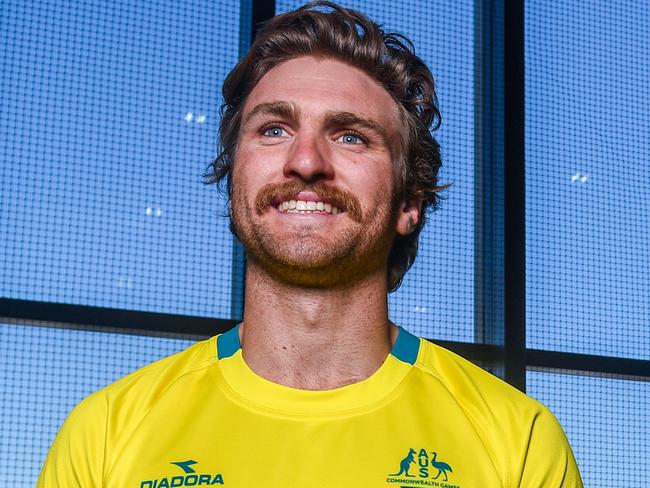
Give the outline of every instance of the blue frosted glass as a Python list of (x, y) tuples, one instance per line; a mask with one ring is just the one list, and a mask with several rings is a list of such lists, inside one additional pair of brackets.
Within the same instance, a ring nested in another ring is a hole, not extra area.
[(529, 347), (594, 354), (650, 359), (650, 164), (650, 82), (650, 10), (646, 1), (606, 2), (595, 0), (563, 0), (554, 2), (526, 1), (526, 145), (527, 341)]
[(586, 488), (606, 488), (617, 486), (640, 488), (650, 486), (650, 470), (647, 463), (650, 458), (650, 424), (648, 420), (648, 406), (650, 402), (650, 382), (543, 372), (529, 371), (527, 375), (528, 393), (549, 407), (563, 426), (571, 444)]
[(0, 191), (0, 255), (4, 256), (0, 276), (0, 295), (4, 297), (226, 318), (230, 316), (232, 239), (222, 214), (225, 206), (213, 187), (204, 186), (201, 176), (216, 152), (221, 83), (229, 69), (238, 61), (240, 2), (181, 1), (159, 0), (151, 2), (81, 0), (77, 2), (38, 0), (28, 2), (7, 0), (2, 3), (1, 45), (11, 47), (0, 52), (2, 97)]

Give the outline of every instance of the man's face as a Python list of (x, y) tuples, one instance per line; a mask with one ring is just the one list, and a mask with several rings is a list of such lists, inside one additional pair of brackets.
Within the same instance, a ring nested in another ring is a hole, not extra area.
[(398, 112), (395, 102), (380, 84), (361, 71), (337, 60), (300, 57), (282, 63), (267, 73), (251, 92), (244, 106), (237, 153), (233, 170), (232, 218), (237, 234), (247, 251), (249, 258), (277, 279), (300, 286), (324, 287), (343, 286), (378, 271), (385, 271), (388, 254), (396, 232), (404, 233), (413, 214), (403, 210), (404, 202), (394, 202), (395, 168), (393, 162), (399, 153)]

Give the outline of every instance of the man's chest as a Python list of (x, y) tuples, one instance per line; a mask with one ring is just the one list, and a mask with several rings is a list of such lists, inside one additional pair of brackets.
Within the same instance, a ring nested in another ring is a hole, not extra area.
[(284, 487), (405, 487), (418, 486), (466, 488), (503, 485), (489, 455), (474, 429), (461, 414), (393, 405), (362, 414), (332, 418), (294, 418), (284, 415), (266, 415), (230, 404), (214, 408), (186, 410), (180, 404), (175, 412), (152, 412), (123, 445), (105, 480), (108, 487), (161, 488), (194, 486), (255, 487), (275, 488)]

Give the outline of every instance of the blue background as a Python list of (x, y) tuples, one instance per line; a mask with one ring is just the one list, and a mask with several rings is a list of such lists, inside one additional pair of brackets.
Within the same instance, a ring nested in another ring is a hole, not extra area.
[[(216, 153), (221, 83), (240, 55), (242, 12), (239, 2), (175, 1), (35, 1), (3, 1), (0, 28), (2, 75), (0, 197), (0, 297), (232, 319), (233, 240), (227, 228), (224, 200), (215, 189), (202, 183), (202, 174)], [(650, 168), (650, 11), (644, 1), (611, 2), (567, 0), (556, 2), (526, 1), (526, 159), (527, 345), (531, 348), (650, 359)], [(440, 211), (433, 214), (423, 234), (417, 262), (398, 292), (390, 296), (391, 318), (417, 334), (431, 338), (474, 342), (475, 316), (475, 143), (477, 19), (473, 1), (357, 1), (346, 2), (391, 29), (409, 35), (436, 77), (444, 124), (437, 135), (443, 149), (442, 182), (453, 182)], [(6, 321), (0, 324), (0, 486), (33, 486), (48, 447), (67, 412), (84, 396), (142, 365), (186, 347), (194, 338), (144, 336), (59, 324)], [(649, 486), (650, 435), (647, 428), (648, 382), (543, 371), (528, 371), (528, 392), (551, 407), (567, 431), (587, 486)], [(296, 8), (298, 2), (277, 1), (278, 12)]]
[(650, 359), (650, 132), (650, 10), (646, 1), (614, 2), (563, 0), (550, 3), (541, 1), (526, 2), (526, 136), (527, 314), (528, 346), (533, 348)]

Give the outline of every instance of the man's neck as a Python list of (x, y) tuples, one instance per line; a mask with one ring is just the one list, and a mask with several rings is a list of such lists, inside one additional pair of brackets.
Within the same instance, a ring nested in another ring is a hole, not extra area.
[(278, 282), (258, 268), (249, 265), (247, 271), (244, 317), (240, 333), (244, 360), (255, 373), (273, 382), (296, 388), (315, 390), (332, 389), (363, 380), (376, 371), (388, 355), (397, 335), (397, 328), (388, 321), (385, 274), (379, 274), (345, 289), (305, 289)]

